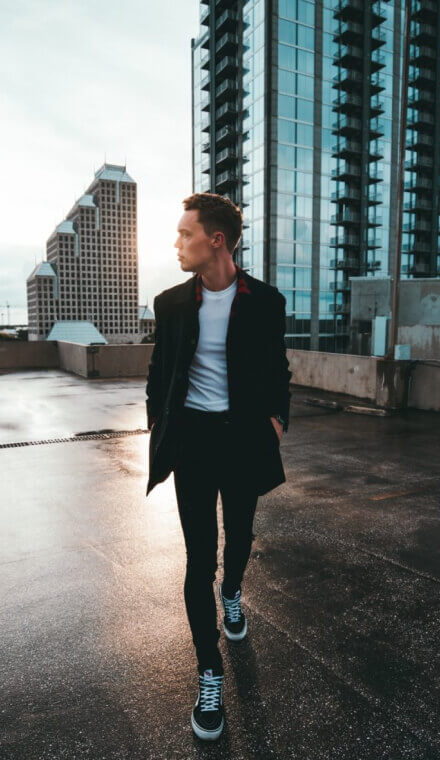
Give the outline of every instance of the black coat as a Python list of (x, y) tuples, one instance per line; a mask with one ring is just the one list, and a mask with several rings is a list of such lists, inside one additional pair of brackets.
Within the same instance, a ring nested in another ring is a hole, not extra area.
[[(284, 431), (288, 430), (290, 397), (289, 382), (291, 378), (284, 339), (286, 299), (276, 288), (251, 276), (236, 264), (238, 280), (237, 292), (232, 305), (226, 340), (227, 371), (229, 392), (229, 407), (233, 423), (237, 422), (243, 460), (243, 475), (253, 479), (258, 495), (268, 492), (286, 480), (280, 453), (279, 439), (270, 417), (279, 414), (285, 419)], [(164, 291), (155, 297), (156, 340), (151, 358), (146, 388), (147, 426), (151, 432), (149, 450), (149, 477), (146, 494), (157, 484), (165, 480), (173, 469), (178, 451), (180, 417), (188, 388), (188, 371), (198, 342), (199, 332), (198, 308), (201, 301), (201, 277), (195, 274), (185, 282)]]

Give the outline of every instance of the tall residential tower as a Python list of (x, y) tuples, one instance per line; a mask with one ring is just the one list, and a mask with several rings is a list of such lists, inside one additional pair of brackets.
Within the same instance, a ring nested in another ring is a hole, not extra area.
[[(397, 0), (205, 0), (200, 3), (200, 36), (192, 42), (193, 80), (193, 191), (223, 193), (243, 207), (245, 219), (244, 237), (237, 253), (241, 264), (257, 277), (277, 286), (287, 300), (286, 341), (287, 347), (344, 352), (354, 348), (350, 331), (350, 277), (392, 275), (395, 255), (400, 104), (402, 73), (404, 4)], [(439, 249), (440, 51), (440, 13), (434, 0), (411, 0), (408, 99), (402, 255), (402, 277), (436, 277), (439, 273)]]

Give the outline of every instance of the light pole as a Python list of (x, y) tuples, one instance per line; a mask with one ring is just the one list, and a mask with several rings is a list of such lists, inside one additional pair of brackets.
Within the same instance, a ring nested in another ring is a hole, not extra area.
[(403, 196), (404, 168), (406, 135), (407, 113), (408, 69), (410, 36), (409, 32), (410, 18), (410, 0), (404, 0), (405, 4), (403, 47), (402, 82), (401, 98), (399, 154), (397, 192), (397, 218), (395, 244), (394, 271), (392, 284), (391, 305), (390, 344), (386, 355), (387, 359), (394, 359), (395, 346), (397, 342), (399, 299), (399, 292), (401, 265), (402, 231)]

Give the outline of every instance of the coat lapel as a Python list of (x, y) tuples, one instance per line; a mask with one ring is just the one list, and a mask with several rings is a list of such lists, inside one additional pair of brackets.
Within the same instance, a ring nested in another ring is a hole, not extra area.
[[(188, 307), (190, 312), (197, 312), (203, 302), (202, 285), (202, 278), (200, 274), (196, 274), (185, 283), (176, 299), (176, 304), (181, 304)], [(231, 318), (235, 317), (241, 307), (252, 293), (252, 288), (251, 281), (244, 269), (234, 262), (237, 275), (237, 287), (235, 295), (231, 305)]]

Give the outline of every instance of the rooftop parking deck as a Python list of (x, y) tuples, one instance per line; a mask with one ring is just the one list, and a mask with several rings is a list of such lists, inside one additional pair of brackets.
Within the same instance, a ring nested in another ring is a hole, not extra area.
[[(0, 523), (0, 681), (2, 697), (0, 759), (184, 760), (206, 757), (207, 747), (191, 733), (190, 715), (197, 693), (196, 662), (184, 605), (183, 590), (186, 557), (171, 477), (146, 496), (148, 436), (146, 432), (144, 379), (88, 380), (57, 370), (0, 374), (0, 457), (2, 477)], [(255, 541), (243, 585), (243, 606), (250, 626), (247, 638), (237, 644), (220, 637), (225, 670), (224, 694), (226, 723), (221, 739), (209, 746), (209, 758), (328, 760), (426, 760), (440, 756), (438, 723), (440, 590), (440, 414), (415, 410), (386, 417), (365, 416), (307, 404), (307, 398), (327, 395), (293, 387), (290, 425), (280, 444), (288, 482), (259, 499), (254, 525)], [(218, 580), (222, 580), (223, 533), (219, 498)]]

